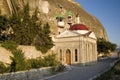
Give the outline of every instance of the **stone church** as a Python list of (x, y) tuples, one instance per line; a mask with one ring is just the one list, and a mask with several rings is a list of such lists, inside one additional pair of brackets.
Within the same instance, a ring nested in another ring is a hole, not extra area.
[(64, 24), (64, 20), (63, 20), (62, 16), (59, 15), (57, 18), (58, 22), (57, 20), (58, 26), (58, 34), (56, 35), (54, 35), (53, 40), (55, 44), (54, 48), (53, 46), (53, 51), (57, 53), (57, 58), (61, 63), (66, 64), (84, 64), (94, 62), (98, 61), (97, 60), (97, 42), (96, 44), (97, 39), (93, 31), (89, 30), (88, 27), (83, 24), (80, 23), (79, 15), (78, 17), (77, 15), (76, 20), (74, 24), (72, 24), (72, 16), (68, 16), (68, 23), (70, 26), (69, 28), (65, 28)]

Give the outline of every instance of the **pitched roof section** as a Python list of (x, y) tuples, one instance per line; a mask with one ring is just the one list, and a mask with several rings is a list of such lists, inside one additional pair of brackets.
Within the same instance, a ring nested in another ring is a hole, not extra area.
[(96, 37), (94, 33), (95, 32), (90, 31), (78, 30), (76, 31), (66, 30), (57, 36), (55, 37), (59, 38), (61, 38), (65, 37), (63, 38), (68, 37), (73, 37), (78, 36), (87, 35), (88, 37), (96, 39)]
[(69, 30), (66, 30), (64, 31), (60, 34), (55, 37), (59, 38), (66, 37), (70, 37), (83, 36), (85, 35), (91, 38), (97, 39), (96, 38), (96, 37), (94, 33), (95, 32), (90, 31), (84, 24), (73, 24), (75, 25), (71, 26)]
[(89, 35), (90, 39), (91, 38), (97, 39), (94, 33), (94, 32), (91, 31), (91, 33)]

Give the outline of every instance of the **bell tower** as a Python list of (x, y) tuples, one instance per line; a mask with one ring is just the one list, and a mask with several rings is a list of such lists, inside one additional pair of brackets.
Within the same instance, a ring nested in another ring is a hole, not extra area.
[[(72, 25), (72, 12), (70, 11), (66, 11), (66, 13), (62, 13), (64, 12), (63, 7), (61, 4), (58, 4), (59, 10), (60, 8), (59, 12), (56, 17), (57, 22), (58, 32), (59, 34), (65, 30), (65, 29), (69, 29)], [(67, 26), (65, 28), (65, 25)], [(65, 18), (64, 16), (65, 14)], [(68, 26), (68, 25), (69, 25), (69, 28)], [(66, 24), (69, 24), (67, 25)]]
[(67, 11), (66, 15), (67, 13), (67, 22), (71, 28), (72, 22), (72, 12), (71, 11)]
[(57, 15), (56, 19), (57, 21), (58, 33), (59, 35), (62, 31), (63, 32), (65, 26), (64, 17), (62, 13), (63, 7), (61, 4), (58, 4), (58, 6), (60, 10), (60, 11)]

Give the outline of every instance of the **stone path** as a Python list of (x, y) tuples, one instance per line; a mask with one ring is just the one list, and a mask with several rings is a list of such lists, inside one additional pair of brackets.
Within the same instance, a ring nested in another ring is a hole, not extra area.
[(42, 79), (37, 79), (40, 80), (91, 80), (98, 75), (99, 75), (112, 67), (110, 66), (113, 66), (113, 63), (118, 59), (114, 58), (105, 58), (107, 59), (103, 59), (97, 60), (99, 61), (95, 64), (87, 66), (81, 67), (83, 66), (77, 65), (72, 66), (70, 67), (72, 68), (67, 71), (60, 73), (57, 74), (52, 76), (43, 77)]

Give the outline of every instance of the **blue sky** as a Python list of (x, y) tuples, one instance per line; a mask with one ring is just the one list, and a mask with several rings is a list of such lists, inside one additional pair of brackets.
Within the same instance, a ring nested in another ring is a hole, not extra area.
[(79, 2), (82, 7), (89, 13), (97, 17), (104, 27), (106, 29), (108, 37), (110, 41), (111, 42), (116, 44), (120, 46), (120, 0), (77, 0), (75, 1)]

